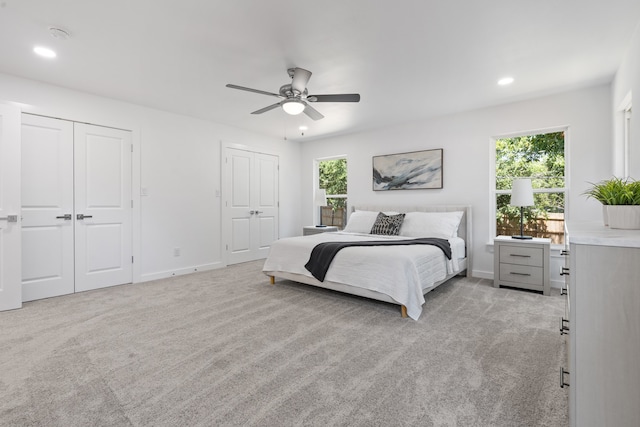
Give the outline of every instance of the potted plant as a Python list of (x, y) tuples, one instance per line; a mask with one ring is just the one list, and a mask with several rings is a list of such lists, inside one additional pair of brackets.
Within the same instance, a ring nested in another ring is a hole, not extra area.
[(595, 183), (591, 183), (591, 188), (584, 193), (584, 194), (601, 202), (603, 206), (603, 216), (605, 224), (612, 228), (625, 229), (640, 229), (640, 182), (629, 178), (622, 179), (622, 178), (613, 177), (613, 178)]

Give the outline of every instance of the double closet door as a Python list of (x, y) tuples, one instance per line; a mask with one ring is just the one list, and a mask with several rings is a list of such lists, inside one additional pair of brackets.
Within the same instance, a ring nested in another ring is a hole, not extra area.
[(21, 136), (22, 294), (23, 301), (33, 300), (132, 282), (131, 133), (127, 131), (45, 117), (23, 114)]
[(279, 199), (278, 190), (279, 160), (278, 156), (227, 147), (224, 151), (225, 161), (224, 167), (225, 195), (223, 218), (223, 237), (226, 242), (227, 256), (227, 263), (232, 264), (266, 258), (272, 243), (278, 238), (278, 221)]

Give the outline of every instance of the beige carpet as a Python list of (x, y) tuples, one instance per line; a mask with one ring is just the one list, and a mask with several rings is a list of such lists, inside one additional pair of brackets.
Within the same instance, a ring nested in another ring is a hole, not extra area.
[(20, 310), (0, 313), (0, 425), (5, 426), (326, 426), (567, 426), (567, 395), (558, 385), (558, 371), (564, 357), (564, 342), (557, 329), (564, 302), (557, 290), (549, 297), (523, 291), (493, 288), (488, 280), (457, 278), (429, 293), (420, 321), (402, 319), (396, 306), (279, 280), (273, 287), (261, 272), (262, 262), (252, 262), (222, 269), (136, 285), (128, 285), (28, 303)]

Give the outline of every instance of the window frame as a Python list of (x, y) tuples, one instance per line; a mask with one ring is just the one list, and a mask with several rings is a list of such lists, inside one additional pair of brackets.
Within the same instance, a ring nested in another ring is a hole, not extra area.
[(629, 159), (630, 154), (631, 134), (632, 107), (630, 102), (629, 104), (623, 111), (623, 117), (624, 123), (623, 128), (624, 150), (623, 154), (624, 158), (623, 165), (623, 173), (624, 177), (629, 177), (630, 172)]
[[(564, 132), (564, 188), (549, 188), (533, 189), (533, 193), (564, 193), (564, 218), (565, 224), (569, 217), (570, 173), (570, 128), (567, 124), (562, 126), (552, 127), (492, 136), (489, 143), (490, 161), (489, 175), (490, 186), (489, 197), (489, 245), (493, 245), (493, 241), (497, 232), (496, 222), (497, 196), (500, 194), (511, 194), (511, 190), (496, 190), (496, 144), (497, 140), (526, 136), (560, 132)], [(554, 249), (563, 247), (563, 245), (551, 244)]]
[[(327, 194), (326, 199), (335, 198), (339, 198), (346, 199), (347, 202), (345, 206), (347, 219), (348, 220), (349, 207), (348, 200), (348, 191), (349, 162), (348, 157), (345, 153), (344, 155), (339, 155), (317, 158), (313, 160), (314, 169), (313, 167), (314, 174), (313, 179), (313, 190), (312, 194), (314, 194), (316, 189), (320, 188), (319, 177), (319, 166), (321, 162), (341, 159), (345, 159), (347, 163), (347, 194)], [(313, 207), (313, 216), (314, 224), (321, 224), (321, 209), (317, 209), (315, 205)], [(346, 220), (345, 225), (346, 227)]]

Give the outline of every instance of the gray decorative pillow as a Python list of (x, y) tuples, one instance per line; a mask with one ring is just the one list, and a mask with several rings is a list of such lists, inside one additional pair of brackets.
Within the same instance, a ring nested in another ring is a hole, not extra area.
[(399, 235), (400, 228), (403, 222), (405, 215), (404, 213), (399, 214), (395, 215), (387, 215), (381, 212), (379, 212), (375, 222), (371, 229), (370, 234), (387, 235)]

